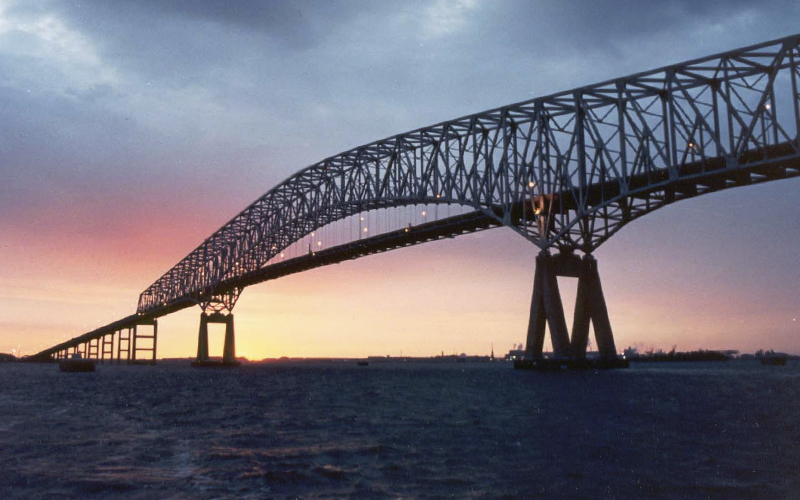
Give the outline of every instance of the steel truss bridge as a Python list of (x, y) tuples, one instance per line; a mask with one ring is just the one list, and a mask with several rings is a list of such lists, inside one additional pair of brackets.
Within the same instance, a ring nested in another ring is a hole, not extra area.
[[(526, 348), (533, 359), (541, 359), (547, 324), (556, 357), (576, 359), (584, 358), (591, 321), (602, 358), (614, 359), (616, 352), (593, 251), (631, 221), (672, 203), (715, 191), (800, 176), (800, 34), (781, 39), (490, 110), (383, 139), (328, 158), (297, 172), (253, 202), (140, 294), (137, 313), (40, 352), (35, 359), (62, 358), (75, 351), (100, 360), (155, 361), (158, 317), (198, 304), (202, 309), (197, 360), (208, 361), (207, 323), (221, 322), (227, 325), (223, 361), (232, 362), (235, 357), (232, 310), (244, 287), (293, 273), (393, 249), (501, 226), (510, 228), (539, 247)], [(569, 337), (556, 276), (579, 277), (573, 331)], [(389, 213), (382, 231), (366, 226), (376, 213)], [(440, 216), (423, 216), (442, 205), (459, 207)], [(333, 244), (316, 239), (319, 232), (335, 235)]]

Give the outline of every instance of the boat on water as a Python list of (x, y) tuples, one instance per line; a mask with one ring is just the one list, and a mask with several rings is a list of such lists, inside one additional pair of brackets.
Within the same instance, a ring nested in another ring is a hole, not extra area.
[(59, 363), (59, 369), (63, 372), (95, 372), (95, 360), (82, 358), (80, 354), (74, 353), (68, 358), (62, 359)]

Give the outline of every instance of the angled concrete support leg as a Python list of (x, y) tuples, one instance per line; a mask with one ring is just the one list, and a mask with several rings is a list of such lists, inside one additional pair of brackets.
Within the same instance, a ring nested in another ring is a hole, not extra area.
[(530, 311), (528, 331), (526, 345), (527, 355), (537, 360), (542, 357), (544, 338), (545, 338), (546, 316), (542, 297), (543, 283), (543, 270), (541, 266), (537, 264), (535, 272), (533, 292)]
[(544, 296), (545, 309), (553, 348), (553, 353), (555, 358), (566, 358), (571, 356), (571, 349), (566, 321), (557, 280), (557, 275), (549, 255), (547, 255), (548, 259), (546, 266)]
[(579, 358), (585, 358), (587, 346), (590, 321), (594, 326), (596, 342), (601, 359), (608, 360), (613, 360), (617, 358), (617, 354), (610, 322), (598, 271), (597, 261), (590, 255), (586, 255), (582, 260), (582, 268), (578, 277), (578, 288), (572, 335), (572, 345), (573, 353)]
[(583, 272), (582, 272), (578, 279), (578, 283), (573, 321), (572, 338), (571, 342), (574, 355), (578, 358), (585, 358), (588, 341), (591, 316), (590, 313), (590, 297), (591, 293), (589, 281)]
[(533, 294), (530, 313), (526, 351), (535, 359), (541, 358), (544, 339), (545, 321), (549, 328), (553, 349), (554, 358), (567, 358), (571, 356), (571, 347), (562, 303), (559, 290), (556, 271), (552, 256), (546, 250), (537, 255)]
[(587, 272), (590, 283), (591, 295), (590, 299), (591, 307), (591, 315), (595, 333), (596, 341), (601, 358), (606, 359), (617, 359), (617, 354), (607, 308), (601, 284), (596, 260), (588, 254), (584, 259), (587, 260)]

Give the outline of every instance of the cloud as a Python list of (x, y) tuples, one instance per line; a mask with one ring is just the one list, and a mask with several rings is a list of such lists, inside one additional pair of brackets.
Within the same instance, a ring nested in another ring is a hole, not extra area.
[(451, 35), (462, 29), (466, 23), (469, 15), (477, 8), (477, 0), (436, 0), (426, 8), (423, 16), (423, 30), (426, 35), (432, 37), (437, 37)]
[[(551, 0), (480, 3), (474, 0), (420, 0), (398, 4), (367, 2), (212, 2), (90, 0), (79, 3), (56, 1), (4, 3), (0, 17), (0, 101), (5, 111), (0, 139), (4, 159), (0, 171), (13, 180), (2, 188), (4, 206), (58, 192), (90, 193), (102, 186), (142, 186), (172, 178), (175, 186), (206, 184), (230, 190), (231, 196), (254, 197), (306, 165), (367, 142), (462, 115), (769, 38), (792, 23), (764, 23), (778, 12), (798, 12), (795, 5), (777, 0), (755, 7), (745, 1), (675, 1), (653, 4), (624, 0), (576, 4)], [(193, 198), (186, 192), (177, 192), (176, 197)]]
[(41, 91), (71, 93), (91, 91), (94, 87), (113, 85), (117, 78), (113, 67), (101, 60), (90, 39), (65, 23), (62, 19), (51, 13), (23, 12), (5, 7), (0, 12), (0, 59), (13, 63), (11, 68), (6, 67), (1, 81), (3, 85), (36, 92)]
[[(0, 236), (14, 234), (15, 241), (38, 241), (38, 248), (58, 248), (71, 258), (88, 251), (101, 267), (103, 258), (114, 263), (145, 253), (161, 266), (151, 272), (155, 277), (247, 204), (296, 171), (323, 158), (378, 139), (467, 114), (783, 36), (795, 31), (800, 5), (790, 1), (701, 0), (570, 2), (551, 0), (489, 2), (476, 0), (334, 1), (89, 0), (0, 1), (0, 212)], [(487, 243), (476, 239), (454, 242), (478, 260), (486, 258)], [(37, 268), (35, 255), (24, 261), (10, 259), (20, 272)], [(514, 258), (492, 262), (504, 266)]]

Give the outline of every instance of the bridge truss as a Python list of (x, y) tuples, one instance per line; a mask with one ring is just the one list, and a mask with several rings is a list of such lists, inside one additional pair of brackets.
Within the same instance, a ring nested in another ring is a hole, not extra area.
[(202, 305), (231, 307), (238, 291), (217, 294), (221, 284), (257, 271), (289, 245), (325, 225), (365, 211), (401, 205), (453, 203), (469, 207), (513, 229), (540, 247), (590, 253), (628, 222), (668, 203), (731, 186), (795, 174), (766, 166), (799, 157), (800, 47), (796, 36), (467, 116), (381, 140), (323, 160), (281, 182), (222, 227), (142, 293), (137, 312), (145, 313), (188, 298)]
[(285, 249), (325, 226), (366, 212), (404, 206), (455, 204), (467, 208), (467, 212), (438, 221), (353, 239), (327, 251), (328, 262), (492, 227), (507, 226), (540, 247), (544, 253), (557, 248), (562, 255), (589, 254), (629, 222), (673, 202), (727, 188), (800, 175), (800, 35), (793, 36), (499, 108), (405, 133), (361, 146), (311, 165), (278, 184), (215, 232), (141, 294), (135, 318), (151, 318), (198, 303), (206, 313), (230, 313), (243, 287), (281, 274), (281, 269), (296, 267), (295, 271), (322, 265), (312, 250), (293, 264), (275, 260)]

